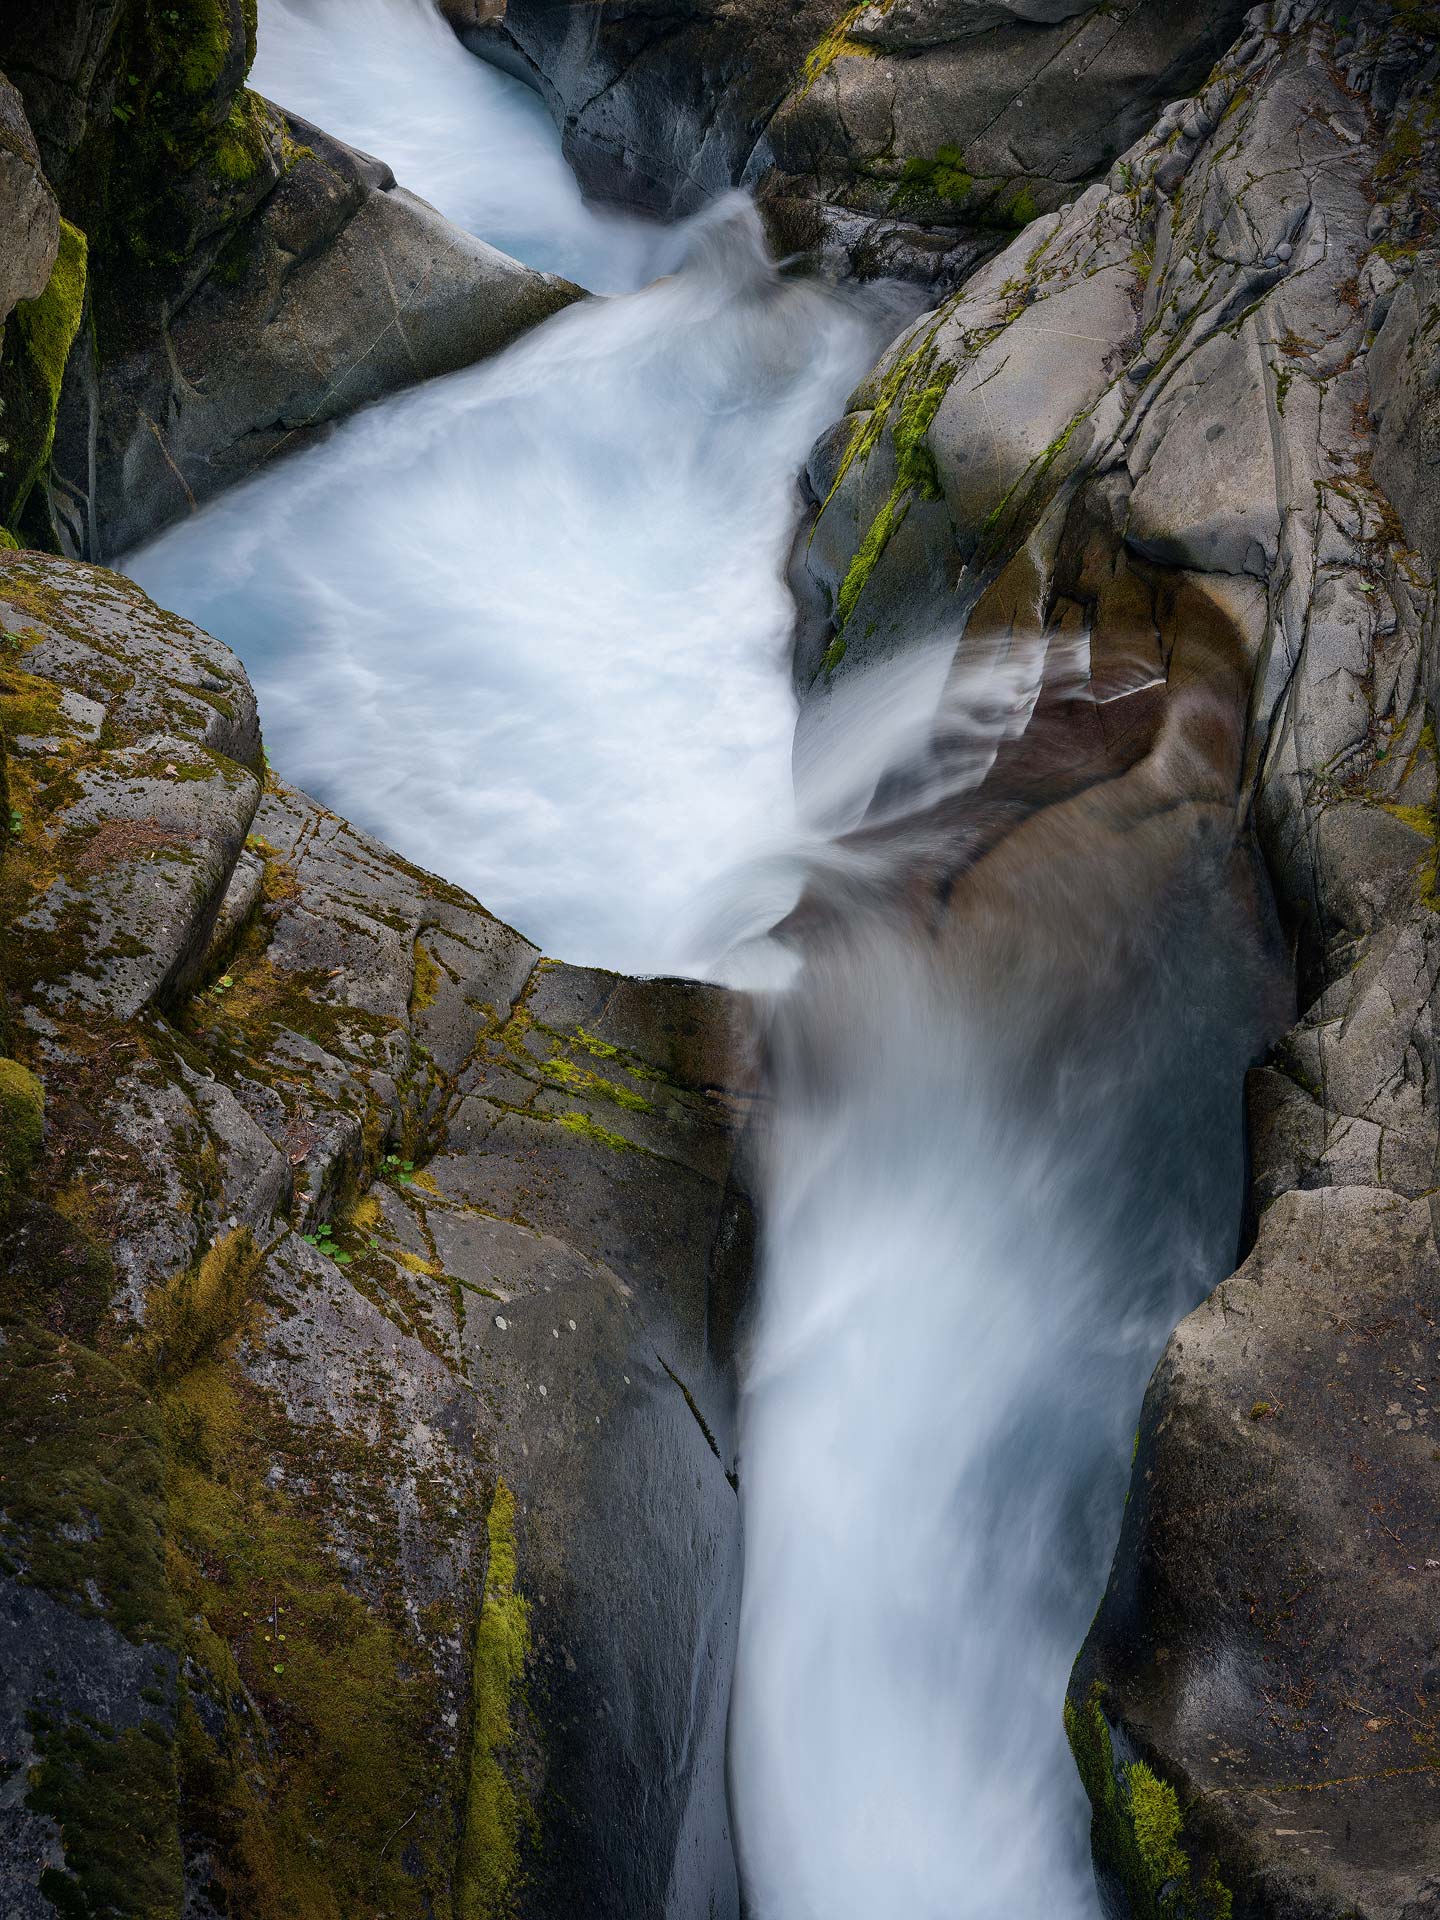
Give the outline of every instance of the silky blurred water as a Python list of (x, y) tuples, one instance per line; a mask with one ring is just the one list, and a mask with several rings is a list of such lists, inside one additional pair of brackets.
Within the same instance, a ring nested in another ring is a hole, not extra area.
[(674, 258), (671, 235), (656, 223), (585, 205), (543, 104), (532, 90), (469, 54), (429, 0), (260, 0), (258, 51), (248, 84), (277, 104), (389, 163), (401, 185), (422, 196), (457, 224), (529, 264), (564, 275), (597, 292), (625, 292), (644, 284)]
[[(1112, 831), (1103, 794), (1016, 887), (960, 889), (938, 923), (909, 914), (895, 872), (925, 855), (936, 802), (973, 790), (1031, 721), (1044, 647), (1021, 638), (955, 659), (956, 636), (836, 685), (791, 763), (790, 598), (783, 582), (800, 462), (903, 316), (899, 295), (843, 293), (784, 274), (766, 258), (754, 209), (738, 195), (672, 231), (584, 207), (538, 100), (464, 53), (424, 0), (262, 0), (257, 88), (391, 163), (400, 179), (486, 240), (615, 295), (564, 312), (497, 360), (381, 404), (168, 532), (128, 563), (147, 590), (235, 645), (257, 682), (270, 757), (282, 771), (566, 958), (644, 972), (695, 968), (765, 985), (770, 1126), (759, 1170), (763, 1266), (744, 1358), (740, 1469), (747, 1556), (730, 1744), (732, 1794), (752, 1920), (1086, 1920), (1097, 1912), (1084, 1803), (1059, 1725), (1066, 1674), (1105, 1584), (1143, 1384), (1172, 1325), (1232, 1264), (1242, 1188), (1239, 1079), (1259, 1030), (1258, 958), (1223, 845), (1182, 835), (1142, 859), (1143, 833)], [(898, 834), (855, 839), (898, 772)], [(802, 893), (823, 912), (806, 938), (771, 935)]]
[(753, 204), (738, 193), (670, 232), (585, 209), (537, 102), (467, 53), (417, 0), (262, 0), (257, 84), (380, 155), (484, 237), (578, 272), (603, 259), (622, 285), (659, 263), (674, 270), (629, 296), (586, 302), (557, 316), (497, 359), (391, 399), (339, 426), (323, 443), (268, 469), (125, 560), (146, 591), (236, 647), (257, 685), (268, 753), (285, 775), (420, 863), (469, 888), (493, 911), (563, 958), (645, 973), (691, 969), (692, 903), (734, 859), (789, 828), (793, 702), (788, 654), (792, 607), (782, 572), (798, 509), (794, 476), (907, 308), (892, 290), (846, 293), (781, 273), (767, 257)]
[[(1266, 963), (1225, 808), (1197, 809), (1162, 789), (1138, 814), (1104, 786), (1040, 817), (956, 882), (947, 905), (912, 911), (896, 874), (933, 851), (930, 808), (972, 790), (1029, 724), (1044, 646), (1018, 637), (991, 654), (968, 636), (958, 671), (947, 668), (954, 642), (857, 680), (803, 775), (796, 866), (764, 862), (753, 893), (783, 908), (805, 874), (807, 933), (784, 935), (791, 982), (774, 997), (765, 1037), (769, 1118), (760, 1176), (761, 1276), (744, 1362), (739, 1464), (746, 1537), (742, 1612), (731, 1717), (731, 1788), (751, 1920), (1095, 1920), (1101, 1908), (1088, 1851), (1089, 1813), (1061, 1728), (1066, 1680), (1104, 1587), (1123, 1508), (1133, 1433), (1146, 1381), (1173, 1327), (1235, 1264), (1243, 1189), (1242, 1076), (1263, 1035)], [(877, 762), (917, 771), (908, 803), (868, 845), (845, 835), (863, 817), (874, 827)], [(724, 923), (751, 950), (774, 944), (734, 914), (740, 879), (729, 886)], [(940, 722), (958, 749), (938, 764), (927, 748)]]

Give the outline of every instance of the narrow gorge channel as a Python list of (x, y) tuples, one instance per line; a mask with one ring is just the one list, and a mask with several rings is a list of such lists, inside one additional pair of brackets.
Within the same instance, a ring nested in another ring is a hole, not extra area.
[[(1172, 1328), (1235, 1264), (1242, 1226), (1241, 1074), (1261, 1041), (1267, 974), (1262, 908), (1217, 809), (1195, 808), (1183, 767), (1137, 796), (1066, 797), (1043, 772), (1084, 674), (1031, 636), (962, 653), (940, 633), (808, 708), (792, 779), (791, 598), (784, 579), (801, 463), (916, 299), (894, 282), (842, 292), (774, 266), (749, 199), (734, 193), (675, 227), (584, 206), (537, 98), (465, 52), (424, 0), (262, 0), (256, 86), (393, 167), (468, 232), (597, 293), (490, 362), (381, 403), (172, 528), (125, 563), (147, 592), (233, 645), (257, 682), (271, 751), (322, 800), (472, 891), (551, 953), (636, 973), (714, 972), (761, 988), (773, 1122), (762, 1148), (762, 1269), (743, 1370), (740, 1451), (745, 1570), (729, 1766), (748, 1912), (757, 1920), (1080, 1920), (1097, 1912), (1085, 1800), (1062, 1735), (1059, 1703), (1114, 1548), (1142, 1388)], [(969, 847), (929, 907), (941, 828)], [(1043, 820), (970, 875), (996, 833), (1049, 806)]]

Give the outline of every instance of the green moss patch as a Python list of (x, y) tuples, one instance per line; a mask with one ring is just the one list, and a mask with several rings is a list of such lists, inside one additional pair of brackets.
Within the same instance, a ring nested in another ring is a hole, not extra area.
[(474, 1641), (472, 1757), (457, 1899), (457, 1920), (501, 1920), (512, 1911), (519, 1877), (522, 1842), (532, 1818), (515, 1758), (517, 1714), (530, 1647), (529, 1608), (517, 1585), (516, 1503), (513, 1493), (502, 1480), (497, 1486), (488, 1517), (488, 1565), (485, 1597)]
[(27, 1798), (27, 1806), (56, 1820), (62, 1831), (66, 1870), (45, 1869), (39, 1889), (60, 1915), (82, 1920), (124, 1916), (129, 1920), (179, 1920), (183, 1902), (183, 1874), (176, 1815), (176, 1774), (172, 1735), (162, 1723), (150, 1719), (120, 1733), (92, 1721), (62, 1724), (40, 1714), (31, 1719), (39, 1759)]
[(4, 474), (3, 519), (14, 530), (32, 490), (50, 460), (65, 367), (83, 316), (88, 267), (88, 248), (85, 234), (62, 217), (57, 257), (47, 286), (36, 300), (18, 303), (5, 331), (5, 374), (0, 386), (5, 406), (9, 446)]
[(616, 1151), (633, 1151), (633, 1144), (621, 1135), (602, 1127), (581, 1112), (573, 1111), (558, 1116), (557, 1124), (564, 1130)]
[(911, 157), (905, 161), (898, 184), (891, 197), (891, 205), (896, 211), (922, 209), (937, 202), (949, 207), (962, 207), (971, 199), (975, 186), (974, 177), (965, 166), (962, 151), (954, 145), (943, 145), (932, 158)]
[(43, 1085), (33, 1073), (14, 1059), (0, 1058), (0, 1225), (5, 1221), (23, 1190), (26, 1177), (39, 1155), (43, 1143), (45, 1106)]
[(237, 1315), (235, 1256), (226, 1256), (209, 1284), (192, 1289), (190, 1335), (168, 1343), (167, 1354), (197, 1356), (178, 1377), (167, 1374), (161, 1393), (168, 1454), (169, 1571), (186, 1623), (186, 1646), (210, 1710), (185, 1717), (180, 1774), (186, 1816), (204, 1825), (230, 1911), (270, 1920), (301, 1913), (329, 1920), (375, 1911), (406, 1920), (435, 1912), (432, 1894), (449, 1882), (445, 1767), (428, 1738), (435, 1711), (432, 1665), (404, 1617), (347, 1586), (331, 1535), (334, 1496), (316, 1486), (353, 1473), (358, 1498), (382, 1472), (369, 1445), (324, 1425), (299, 1430), (249, 1382), (237, 1363), (241, 1331), (210, 1347), (211, 1336)]
[(863, 13), (868, 10), (871, 0), (860, 0), (860, 4), (851, 7), (825, 36), (805, 56), (799, 88), (801, 98), (808, 93), (839, 59), (849, 57), (872, 59), (876, 57), (874, 48), (852, 37), (850, 30)]
[(1212, 1857), (1197, 1875), (1192, 1846), (1186, 1841), (1184, 1816), (1175, 1789), (1141, 1759), (1117, 1765), (1101, 1690), (1097, 1682), (1081, 1703), (1067, 1697), (1064, 1708), (1064, 1729), (1092, 1810), (1092, 1846), (1097, 1863), (1122, 1884), (1135, 1920), (1230, 1920), (1233, 1900)]
[(553, 1058), (542, 1063), (540, 1070), (546, 1080), (580, 1095), (602, 1099), (625, 1110), (637, 1112), (653, 1112), (653, 1103), (643, 1096), (620, 1084), (581, 1066), (573, 1060), (558, 1054)]
[(0, 1349), (0, 1558), (12, 1573), (86, 1613), (101, 1613), (130, 1640), (178, 1643), (178, 1624), (164, 1574), (164, 1460), (160, 1416), (151, 1398), (129, 1373), (115, 1362), (22, 1316), (8, 1313), (0, 1318), (5, 1337)]
[[(929, 430), (956, 372), (952, 363), (937, 361), (930, 337), (915, 350), (897, 362), (884, 378), (876, 405), (866, 422), (853, 435), (835, 483), (836, 489), (856, 460), (868, 458), (885, 426), (890, 429), (897, 469), (889, 497), (874, 516), (850, 562), (839, 589), (836, 606), (837, 639), (842, 636), (867, 583), (915, 498), (931, 501), (942, 498), (940, 480), (928, 442)], [(833, 645), (826, 657), (826, 669), (832, 671), (844, 652)]]

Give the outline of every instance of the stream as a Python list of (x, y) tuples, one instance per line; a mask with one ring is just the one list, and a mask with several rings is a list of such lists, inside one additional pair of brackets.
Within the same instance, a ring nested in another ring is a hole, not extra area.
[(421, 0), (264, 0), (254, 85), (328, 130), (390, 160), (398, 176), (470, 230), (534, 265), (565, 268), (611, 294), (564, 311), (498, 358), (383, 402), (342, 424), (320, 444), (246, 482), (125, 561), (143, 588), (235, 647), (258, 689), (271, 761), (325, 804), (460, 885), (555, 956), (636, 973), (694, 971), (705, 959), (695, 906), (736, 859), (787, 837), (792, 823), (789, 759), (795, 716), (788, 650), (792, 609), (782, 570), (799, 506), (794, 480), (810, 447), (897, 325), (897, 294), (846, 294), (780, 273), (767, 257), (754, 207), (738, 193), (674, 230), (585, 209), (541, 105), (518, 81), (475, 60)]
[[(391, 164), (398, 178), (471, 232), (595, 291), (495, 360), (378, 404), (173, 528), (125, 562), (145, 590), (234, 646), (256, 682), (271, 760), (325, 803), (457, 883), (559, 957), (638, 973), (689, 972), (768, 982), (773, 1126), (761, 1182), (763, 1264), (741, 1387), (741, 1486), (746, 1565), (730, 1737), (731, 1791), (751, 1920), (1085, 1920), (1098, 1913), (1085, 1803), (1060, 1731), (1065, 1678), (1107, 1577), (1143, 1386), (1172, 1326), (1234, 1265), (1244, 1176), (1238, 1081), (1258, 1032), (1253, 930), (1223, 858), (1203, 838), (1146, 866), (1098, 807), (1009, 886), (973, 889), (939, 926), (914, 924), (882, 882), (924, 840), (926, 808), (904, 809), (883, 860), (846, 837), (873, 809), (881, 776), (923, 758), (940, 710), (968, 753), (945, 773), (952, 796), (979, 784), (1000, 738), (1023, 739), (1039, 679), (1017, 654), (952, 671), (953, 639), (848, 683), (814, 748), (796, 757), (786, 559), (800, 510), (796, 473), (915, 301), (907, 291), (835, 289), (770, 261), (753, 205), (737, 193), (671, 229), (583, 204), (539, 99), (466, 53), (424, 0), (261, 0), (256, 89)], [(804, 890), (827, 905), (827, 935), (804, 944), (769, 932)]]

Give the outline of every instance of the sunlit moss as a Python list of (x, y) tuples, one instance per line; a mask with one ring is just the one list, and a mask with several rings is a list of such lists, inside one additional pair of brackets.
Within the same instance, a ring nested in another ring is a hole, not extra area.
[[(871, 4), (871, 0), (860, 0), (860, 4), (851, 7), (817, 45), (808, 52), (804, 59), (800, 89), (801, 96), (809, 92), (837, 60), (845, 57), (876, 58), (874, 48), (852, 37), (850, 30)], [(882, 0), (882, 11), (891, 1)]]
[(497, 1486), (488, 1517), (488, 1562), (485, 1597), (474, 1641), (472, 1755), (458, 1894), (458, 1920), (500, 1920), (512, 1910), (529, 1811), (514, 1763), (515, 1717), (530, 1647), (529, 1608), (517, 1585), (516, 1501), (511, 1489), (502, 1481)]
[(1063, 1712), (1066, 1735), (1092, 1810), (1092, 1845), (1097, 1862), (1123, 1885), (1134, 1920), (1230, 1920), (1233, 1899), (1211, 1858), (1197, 1884), (1191, 1850), (1186, 1841), (1184, 1816), (1175, 1789), (1141, 1759), (1118, 1766), (1097, 1682), (1081, 1702), (1067, 1696)]
[(847, 569), (838, 594), (836, 612), (839, 629), (843, 632), (866, 585), (896, 530), (902, 524), (912, 499), (937, 500), (943, 494), (936, 466), (928, 444), (928, 432), (953, 379), (954, 367), (943, 362), (927, 379), (924, 365), (919, 368), (923, 380), (898, 389), (888, 409), (897, 471), (891, 493), (872, 520)]

